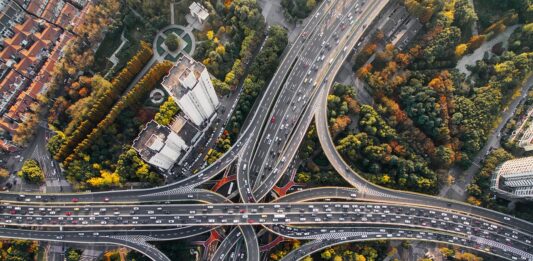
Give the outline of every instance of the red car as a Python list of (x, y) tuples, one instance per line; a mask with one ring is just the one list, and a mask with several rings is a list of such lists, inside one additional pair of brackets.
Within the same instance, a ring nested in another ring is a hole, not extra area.
[(16, 214), (16, 210), (12, 210), (8, 213), (12, 214)]
[(72, 212), (65, 212), (66, 217), (67, 216), (71, 216), (72, 214)]
[(75, 203), (79, 201), (79, 199), (77, 198), (72, 198), (71, 201)]
[(247, 211), (245, 209), (241, 209), (240, 212), (241, 213), (245, 213)]
[(271, 123), (275, 123), (275, 117), (274, 115), (271, 119)]
[(248, 223), (255, 223), (255, 220), (251, 219), (248, 219)]

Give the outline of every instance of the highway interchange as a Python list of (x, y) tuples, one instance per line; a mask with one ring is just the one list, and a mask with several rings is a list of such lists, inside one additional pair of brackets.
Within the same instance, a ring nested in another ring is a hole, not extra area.
[[(328, 130), (326, 105), (328, 93), (337, 71), (381, 11), (386, 8), (389, 1), (376, 1), (326, 0), (319, 6), (298, 37), (287, 49), (275, 75), (260, 99), (247, 124), (232, 148), (214, 163), (198, 173), (180, 181), (156, 188), (92, 193), (29, 194), (1, 193), (0, 237), (83, 243), (107, 243), (127, 246), (143, 253), (154, 260), (170, 260), (148, 242), (178, 239), (199, 235), (222, 226), (234, 226), (211, 257), (216, 260), (227, 260), (240, 239), (244, 241), (245, 254), (233, 255), (233, 259), (259, 260), (260, 254), (255, 228), (261, 227), (267, 231), (289, 238), (313, 240), (288, 254), (283, 260), (296, 260), (328, 246), (344, 242), (383, 239), (404, 239), (433, 241), (462, 246), (512, 260), (533, 260), (533, 224), (489, 210), (430, 196), (386, 189), (369, 183), (351, 169), (336, 150)], [(273, 202), (260, 203), (288, 169), (309, 125), (314, 118), (317, 128), (318, 136), (324, 152), (335, 169), (354, 188), (326, 187), (299, 191), (277, 199)], [(217, 193), (196, 188), (233, 165), (236, 169), (237, 181), (241, 203), (235, 203)]]

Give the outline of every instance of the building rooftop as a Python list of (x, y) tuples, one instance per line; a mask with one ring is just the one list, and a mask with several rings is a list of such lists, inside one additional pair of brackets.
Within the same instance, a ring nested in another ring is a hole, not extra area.
[(189, 7), (191, 13), (195, 15), (202, 20), (205, 20), (209, 15), (209, 13), (205, 7), (200, 4), (196, 2), (193, 2)]
[(176, 97), (179, 99), (182, 97), (195, 86), (199, 78), (201, 73), (206, 69), (204, 65), (196, 61), (189, 56), (185, 54), (178, 59), (175, 65), (171, 69), (168, 75), (165, 76), (161, 85), (165, 86), (168, 91), (172, 93), (172, 96)]
[(524, 157), (526, 158), (521, 158), (517, 159), (509, 160), (502, 164), (500, 168), (499, 169), (499, 173), (502, 177), (506, 177), (513, 176), (513, 177), (525, 175), (533, 175), (533, 157)]
[(169, 126), (171, 130), (178, 134), (189, 147), (193, 144), (193, 141), (196, 136), (200, 131), (195, 125), (180, 115), (178, 115), (173, 122)]
[(147, 161), (156, 154), (163, 148), (165, 139), (170, 133), (170, 129), (167, 127), (158, 124), (152, 120), (145, 125), (144, 129), (142, 129), (137, 138), (133, 141), (133, 146), (139, 153), (143, 159)]
[(510, 198), (529, 199), (533, 199), (533, 157), (526, 157), (517, 159), (509, 160), (497, 167), (493, 174), (491, 181), (491, 190), (498, 193), (500, 196)]

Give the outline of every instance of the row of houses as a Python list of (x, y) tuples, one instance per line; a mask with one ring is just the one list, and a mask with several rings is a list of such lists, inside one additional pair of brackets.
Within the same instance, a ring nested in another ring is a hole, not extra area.
[[(62, 28), (73, 28), (82, 21), (88, 5), (88, 0), (65, 1), (61, 0), (0, 0), (0, 128), (12, 135), (16, 130), (19, 124), (26, 120), (25, 115), (30, 109), (30, 105), (36, 102), (38, 95), (46, 90), (46, 85), (49, 81), (55, 64), (62, 55), (62, 49), (73, 36)], [(0, 149), (11, 151), (17, 149), (9, 140), (9, 135), (4, 135), (0, 140)]]

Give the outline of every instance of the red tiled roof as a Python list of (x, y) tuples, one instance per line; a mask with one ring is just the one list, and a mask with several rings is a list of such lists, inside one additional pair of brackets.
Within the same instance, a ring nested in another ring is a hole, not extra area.
[(48, 20), (55, 20), (56, 18), (55, 13), (54, 15), (54, 10), (57, 6), (57, 5), (61, 3), (59, 0), (49, 0), (41, 16), (42, 17)]
[(56, 23), (61, 25), (61, 26), (65, 27), (71, 24), (78, 15), (79, 13), (78, 9), (77, 9), (72, 5), (70, 3), (66, 3), (56, 21)]
[(36, 58), (34, 57), (28, 57), (21, 59), (21, 61), (14, 66), (16, 70), (23, 74), (27, 76), (26, 74), (29, 73), (30, 69), (30, 66), (35, 62)]
[(43, 4), (41, 0), (32, 0), (28, 7), (27, 8), (28, 11), (37, 15), (39, 15), (41, 14), (41, 10), (40, 8), (42, 5)]
[(5, 60), (11, 59), (11, 55), (17, 52), (17, 50), (11, 45), (5, 45), (4, 49), (0, 52), (0, 57)]
[(48, 81), (50, 77), (48, 76), (46, 77), (42, 77), (47, 79), (40, 79), (36, 81), (33, 82), (30, 86), (27, 91), (28, 95), (35, 99), (37, 99), (37, 96), (41, 91), (44, 86), (45, 83), (48, 82)]
[(35, 101), (34, 98), (29, 95), (25, 92), (23, 92), (19, 94), (15, 103), (9, 110), (6, 116), (14, 120), (18, 121), (20, 118), (22, 113), (24, 113), (28, 111), (29, 110), (29, 106)]
[(15, 72), (12, 69), (0, 84), (0, 94), (2, 94), (2, 92), (10, 90), (12, 84), (16, 82), (20, 76)]
[(31, 57), (35, 57), (39, 55), (41, 53), (42, 49), (47, 49), (52, 44), (50, 43), (48, 44), (43, 41), (41, 41), (39, 40), (32, 44), (32, 45), (28, 51), (27, 49), (27, 53), (26, 56)]
[(60, 35), (60, 29), (56, 27), (48, 26), (41, 32), (42, 33), (36, 35), (37, 38), (43, 41), (48, 41), (55, 42)]
[(18, 124), (9, 123), (1, 119), (0, 120), (0, 128), (1, 128), (11, 133), (15, 131), (18, 126), (16, 125)]
[(14, 28), (15, 33), (19, 33), (21, 32), (29, 34), (31, 31), (37, 24), (37, 22), (32, 18), (29, 19), (26, 19), (23, 24), (16, 24), (14, 27)]
[(15, 152), (17, 149), (18, 148), (13, 145), (7, 143), (2, 140), (0, 140), (0, 149), (3, 150), (10, 152)]

